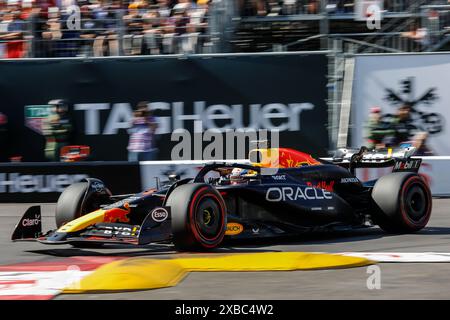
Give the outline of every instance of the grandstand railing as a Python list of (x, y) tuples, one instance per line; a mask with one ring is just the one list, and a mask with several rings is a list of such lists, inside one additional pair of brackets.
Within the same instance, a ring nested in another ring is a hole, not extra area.
[[(283, 29), (284, 38), (292, 38), (287, 24), (303, 23), (303, 25), (318, 25), (320, 31), (315, 34), (303, 34), (293, 27), (292, 32), (300, 34), (298, 39), (287, 43), (275, 43), (273, 48), (267, 47), (267, 40), (263, 43), (256, 46), (267, 51), (300, 50), (316, 50), (307, 44), (320, 41), (322, 50), (331, 50), (324, 39), (342, 39), (345, 43), (344, 49), (349, 48), (351, 52), (370, 53), (380, 52), (429, 51), (437, 50), (450, 41), (448, 39), (449, 30), (448, 26), (450, 17), (448, 11), (448, 0), (415, 0), (403, 1), (390, 1), (391, 6), (385, 7), (382, 13), (383, 21), (379, 30), (358, 32), (336, 33), (336, 27), (330, 29), (330, 24), (334, 21), (348, 21), (357, 20), (358, 16), (354, 11), (352, 1), (346, 1), (347, 5), (344, 10), (338, 10), (329, 4), (338, 1), (320, 1), (321, 4), (315, 12), (308, 12), (304, 10), (296, 10), (289, 12), (280, 8), (276, 10), (268, 11), (266, 15), (239, 17), (241, 23), (255, 26), (256, 31), (260, 25), (262, 30), (270, 30), (271, 25), (276, 26), (284, 25)], [(246, 42), (252, 43), (252, 33), (241, 32), (242, 37), (236, 37), (234, 43), (241, 41), (245, 50)], [(281, 30), (275, 30), (274, 43), (283, 39)], [(291, 3), (301, 3), (304, 5), (312, 1), (287, 1)], [(439, 17), (433, 19), (430, 13), (437, 12)], [(268, 1), (275, 4), (277, 1)], [(303, 44), (304, 49), (298, 44)], [(434, 20), (440, 20), (437, 24)]]

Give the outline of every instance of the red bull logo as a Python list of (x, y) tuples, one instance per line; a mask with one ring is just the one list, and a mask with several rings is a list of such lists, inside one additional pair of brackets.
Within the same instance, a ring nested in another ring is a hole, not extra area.
[(104, 217), (103, 221), (106, 222), (112, 223), (121, 222), (125, 223), (130, 221), (129, 217), (128, 219), (128, 215), (130, 212), (130, 208), (128, 203), (127, 202), (124, 206), (125, 209), (119, 208), (113, 208), (108, 210), (104, 213)]
[(331, 192), (335, 189), (334, 188), (335, 181), (331, 181), (328, 183), (325, 181), (320, 181), (316, 182), (307, 182), (308, 187), (318, 188), (319, 189), (323, 189), (327, 191)]

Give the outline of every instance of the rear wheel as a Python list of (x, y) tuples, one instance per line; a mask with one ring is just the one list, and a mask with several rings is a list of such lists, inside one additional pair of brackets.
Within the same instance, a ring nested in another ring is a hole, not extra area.
[(420, 230), (426, 226), (431, 215), (432, 205), (432, 199), (430, 189), (423, 179), (418, 174), (410, 173), (393, 173), (379, 179), (376, 183), (372, 192), (372, 196), (375, 205), (373, 218), (375, 223), (379, 225), (384, 230), (388, 232), (399, 233), (408, 233)]
[(222, 241), (225, 233), (226, 223), (226, 213), (225, 204), (220, 194), (211, 185), (195, 183), (191, 184), (182, 185), (174, 189), (167, 200), (166, 205), (171, 207), (172, 231), (174, 244), (177, 250), (198, 250), (211, 249), (217, 247)]

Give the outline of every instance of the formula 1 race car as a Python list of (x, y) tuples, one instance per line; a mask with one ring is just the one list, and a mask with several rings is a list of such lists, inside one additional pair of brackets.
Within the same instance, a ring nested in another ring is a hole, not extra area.
[[(70, 186), (61, 194), (56, 205), (56, 224), (59, 229), (42, 234), (40, 207), (34, 206), (29, 208), (16, 227), (11, 240), (35, 240), (47, 244), (71, 244), (78, 247), (115, 243), (139, 245), (162, 242), (172, 242), (178, 250), (204, 250), (219, 246), (225, 238), (249, 238), (288, 235), (333, 228), (353, 228), (377, 225), (387, 232), (406, 233), (418, 231), (426, 226), (432, 210), (432, 198), (428, 184), (418, 173), (422, 159), (412, 157), (415, 149), (409, 146), (395, 150), (370, 151), (363, 147), (359, 150), (339, 149), (332, 158), (317, 160), (304, 153), (284, 148), (255, 149), (250, 152), (249, 164), (211, 163), (201, 168), (195, 178), (181, 179), (171, 176), (168, 182), (137, 194), (113, 196), (102, 181), (90, 178)], [(355, 176), (355, 169), (363, 167), (386, 167), (393, 166), (393, 172), (373, 181), (362, 182)], [(264, 174), (266, 168), (276, 169), (276, 173)]]

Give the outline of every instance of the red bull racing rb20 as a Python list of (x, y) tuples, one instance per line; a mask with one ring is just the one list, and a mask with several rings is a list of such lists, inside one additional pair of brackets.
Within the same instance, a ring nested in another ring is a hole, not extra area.
[[(408, 233), (417, 231), (425, 227), (430, 217), (432, 206), (432, 199), (428, 184), (418, 173), (422, 159), (413, 157), (414, 147), (406, 147), (395, 150), (382, 150), (370, 151), (363, 147), (359, 150), (343, 149), (337, 150), (332, 158), (317, 160), (304, 153), (284, 148), (255, 149), (251, 151), (249, 164), (210, 163), (201, 168), (194, 178), (180, 179), (174, 176), (156, 188), (129, 195), (113, 195), (101, 180), (90, 178), (69, 186), (60, 196), (56, 205), (55, 214), (57, 229), (42, 234), (40, 206), (33, 206), (28, 209), (14, 230), (12, 240), (32, 240), (47, 244), (70, 244), (81, 247), (117, 243), (135, 245), (169, 242), (173, 243), (177, 250), (206, 250), (220, 246), (226, 238), (251, 238), (301, 234), (307, 232), (337, 228), (357, 228), (377, 225), (387, 232), (396, 233)], [(355, 169), (365, 167), (390, 167), (394, 168), (392, 172), (376, 180), (362, 182), (355, 176)], [(276, 168), (275, 173), (265, 174), (265, 168)]]

